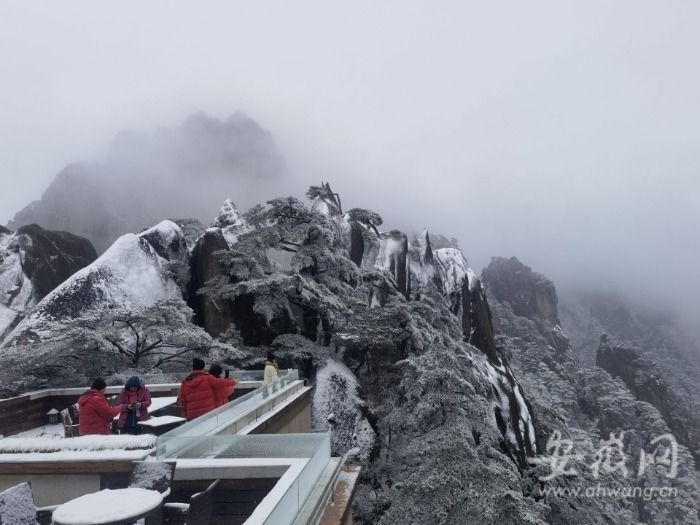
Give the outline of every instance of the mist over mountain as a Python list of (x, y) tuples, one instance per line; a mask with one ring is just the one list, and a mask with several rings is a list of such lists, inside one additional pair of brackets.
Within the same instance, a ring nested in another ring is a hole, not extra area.
[(270, 133), (246, 115), (238, 112), (223, 120), (196, 112), (175, 129), (159, 129), (153, 132), (131, 131), (120, 132), (101, 161), (72, 164), (61, 170), (40, 198), (16, 213), (7, 226), (11, 229), (34, 223), (47, 228), (62, 230), (86, 237), (101, 254), (121, 234), (142, 230), (165, 217), (197, 218), (206, 223), (211, 221), (211, 211), (220, 204), (221, 196), (236, 188), (236, 195), (243, 205), (254, 202), (280, 179), (284, 164)]

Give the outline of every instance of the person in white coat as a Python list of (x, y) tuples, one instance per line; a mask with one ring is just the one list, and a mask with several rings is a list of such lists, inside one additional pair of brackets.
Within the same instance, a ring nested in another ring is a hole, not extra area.
[(279, 376), (279, 366), (272, 352), (267, 352), (267, 359), (265, 363), (264, 374), (264, 383), (270, 383)]

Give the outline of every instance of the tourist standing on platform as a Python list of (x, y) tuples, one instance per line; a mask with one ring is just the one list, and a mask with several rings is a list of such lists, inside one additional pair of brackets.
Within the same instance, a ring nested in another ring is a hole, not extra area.
[(218, 407), (228, 403), (230, 397), (234, 392), (236, 383), (235, 379), (228, 377), (229, 370), (226, 371), (227, 377), (221, 378), (223, 370), (220, 364), (216, 363), (210, 366), (209, 372), (212, 377), (212, 381), (216, 407)]
[(149, 415), (148, 408), (151, 404), (151, 396), (149, 390), (142, 384), (137, 376), (133, 376), (128, 379), (124, 388), (119, 394), (116, 404), (120, 406), (121, 412), (118, 422), (118, 427), (121, 434), (140, 434), (140, 429), (138, 422), (149, 419)]
[(267, 352), (267, 361), (265, 362), (264, 375), (264, 383), (272, 383), (273, 379), (279, 377), (279, 366), (272, 352)]
[(111, 429), (113, 418), (121, 412), (120, 407), (111, 407), (105, 396), (106, 382), (101, 378), (96, 378), (93, 382), (90, 389), (83, 394), (78, 400), (79, 410), (79, 431), (80, 435), (86, 435), (95, 434), (108, 435), (112, 433)]
[(216, 403), (214, 391), (214, 377), (204, 370), (205, 365), (204, 361), (198, 358), (193, 358), (193, 371), (182, 381), (179, 392), (178, 401), (184, 412), (186, 419), (189, 421), (206, 413), (216, 408)]

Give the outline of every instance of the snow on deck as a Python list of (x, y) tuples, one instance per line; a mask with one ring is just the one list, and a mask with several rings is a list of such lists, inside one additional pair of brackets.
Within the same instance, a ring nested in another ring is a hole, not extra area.
[(49, 424), (45, 425), (15, 434), (13, 434), (12, 438), (29, 438), (42, 437), (52, 439), (59, 439), (64, 437), (65, 431), (62, 423), (58, 423), (56, 424)]
[(150, 449), (143, 449), (127, 450), (115, 449), (92, 451), (79, 451), (71, 450), (47, 453), (39, 452), (4, 454), (0, 454), (0, 463), (24, 463), (57, 462), (85, 462), (108, 461), (122, 461), (129, 462), (142, 460), (147, 456), (155, 452), (155, 448)]
[(156, 436), (146, 434), (137, 436), (127, 435), (89, 435), (72, 438), (56, 439), (49, 437), (36, 437), (32, 438), (20, 437), (15, 437), (0, 439), (0, 462), (5, 459), (5, 454), (45, 453), (50, 454), (67, 451), (76, 452), (114, 450), (141, 450), (154, 448), (156, 444)]
[(95, 493), (87, 494), (61, 505), (52, 516), (53, 522), (68, 523), (75, 525), (85, 525), (115, 522), (133, 516), (137, 516), (148, 512), (159, 506), (162, 501), (162, 495), (156, 491), (137, 488), (127, 488), (114, 490), (106, 489)]

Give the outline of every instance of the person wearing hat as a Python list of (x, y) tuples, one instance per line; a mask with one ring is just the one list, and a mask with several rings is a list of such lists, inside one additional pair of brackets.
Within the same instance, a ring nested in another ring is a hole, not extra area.
[(121, 412), (117, 425), (121, 434), (140, 434), (140, 429), (138, 422), (149, 419), (149, 415), (148, 408), (151, 404), (151, 396), (149, 390), (143, 385), (138, 376), (132, 376), (127, 381), (125, 386), (119, 394), (117, 400), (117, 404), (120, 408)]
[(120, 407), (111, 407), (105, 396), (106, 382), (101, 378), (96, 378), (93, 382), (90, 389), (81, 396), (78, 401), (80, 415), (79, 420), (79, 432), (81, 436), (84, 435), (96, 434), (107, 435), (111, 434), (111, 426), (114, 417), (120, 413)]
[(216, 408), (215, 385), (217, 379), (206, 371), (204, 361), (198, 358), (193, 358), (192, 372), (182, 381), (178, 396), (178, 401), (188, 421), (200, 416)]

